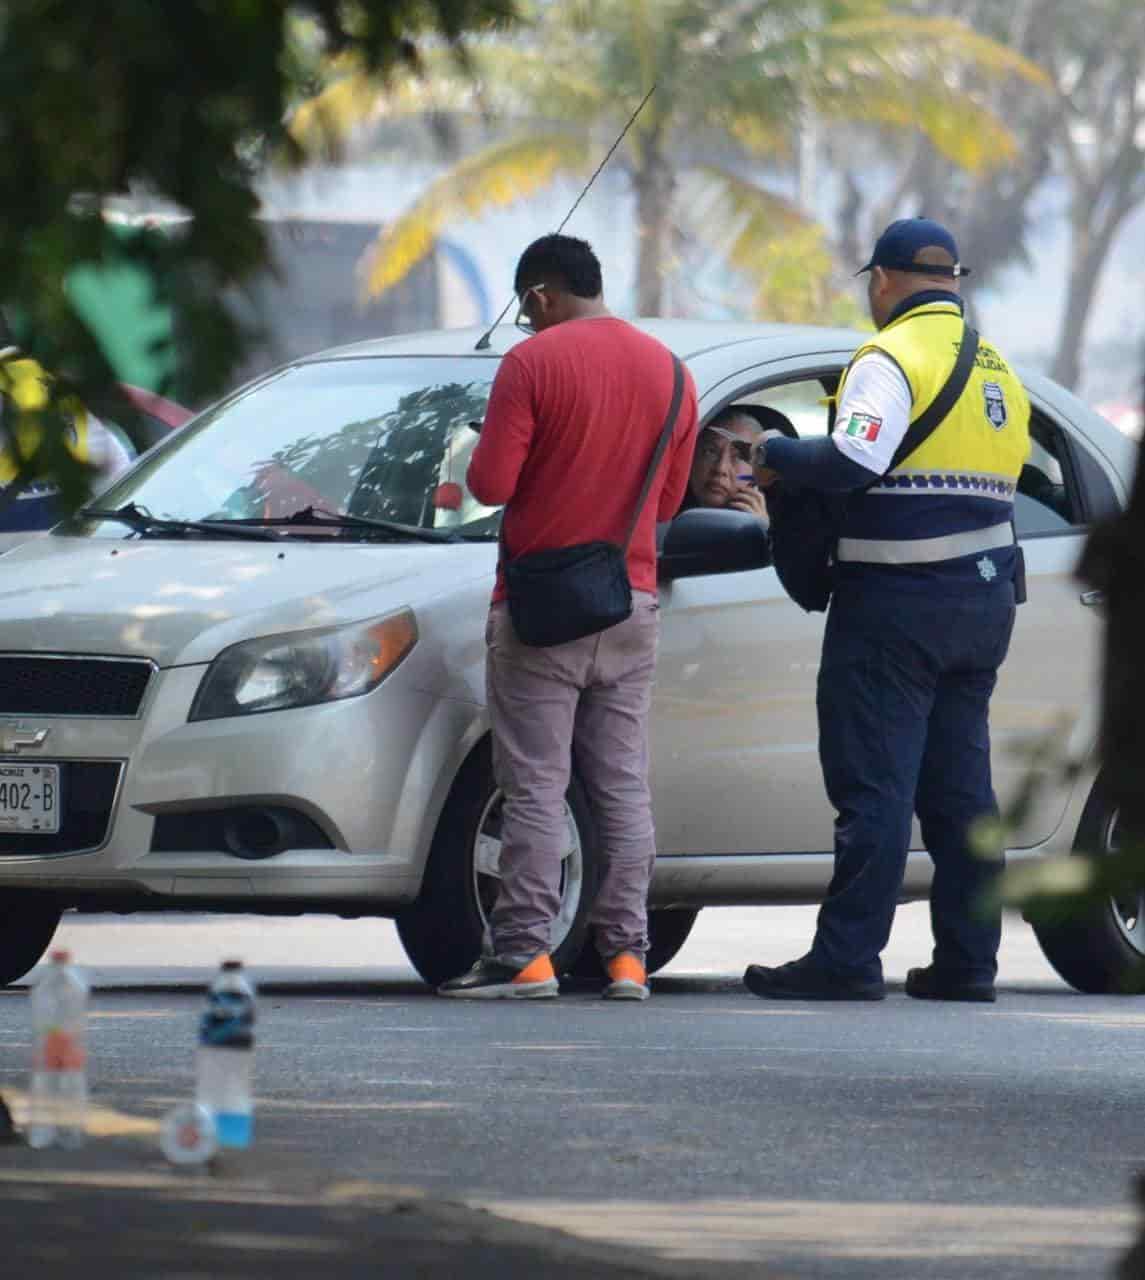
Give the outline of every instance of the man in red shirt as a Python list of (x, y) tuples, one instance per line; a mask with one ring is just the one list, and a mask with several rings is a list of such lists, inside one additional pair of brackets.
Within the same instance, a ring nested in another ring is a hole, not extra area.
[[(500, 571), (487, 628), (487, 691), (497, 780), (504, 793), (499, 894), (489, 920), (485, 953), (469, 972), (442, 985), (441, 995), (469, 998), (533, 998), (555, 996), (558, 988), (550, 956), (552, 924), (560, 905), (561, 865), (568, 841), (564, 804), (573, 753), (593, 808), (605, 869), (589, 922), (609, 976), (606, 998), (646, 999), (647, 894), (655, 853), (648, 775), (648, 722), (658, 634), (655, 526), (675, 513), (684, 495), (697, 431), (695, 386), (688, 375), (672, 435), (628, 549), (628, 569), (635, 607), (630, 618), (600, 633), (544, 649), (524, 645), (513, 630)], [(671, 403), (674, 379), (673, 357), (661, 343), (609, 313), (603, 301), (600, 265), (587, 242), (552, 234), (529, 245), (516, 267), (515, 287), (522, 314), (537, 335), (505, 355), (494, 382), (483, 429), (466, 477), (469, 489), (484, 505), (504, 505), (504, 542), (510, 557), (602, 539), (622, 544)]]

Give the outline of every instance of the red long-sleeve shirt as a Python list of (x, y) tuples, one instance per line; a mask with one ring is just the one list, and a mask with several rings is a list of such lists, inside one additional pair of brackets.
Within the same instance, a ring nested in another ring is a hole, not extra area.
[[(671, 400), (674, 376), (670, 353), (660, 342), (620, 319), (607, 316), (562, 322), (518, 345), (503, 358), (493, 385), (483, 428), (467, 472), (468, 489), (486, 506), (505, 505), (504, 533), (511, 557), (600, 539), (622, 543)], [(692, 377), (685, 370), (685, 390), (671, 438), (629, 548), (627, 570), (634, 590), (656, 591), (655, 525), (675, 515), (685, 492), (697, 431), (697, 400)], [(504, 584), (499, 573), (493, 601), (504, 599)]]

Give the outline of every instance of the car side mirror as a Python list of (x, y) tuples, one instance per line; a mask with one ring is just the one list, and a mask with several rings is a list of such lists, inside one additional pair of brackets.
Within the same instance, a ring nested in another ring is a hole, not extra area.
[(659, 577), (666, 580), (722, 573), (740, 572), (764, 568), (772, 563), (767, 525), (757, 517), (743, 512), (717, 509), (696, 508), (680, 514), (667, 527), (659, 555)]

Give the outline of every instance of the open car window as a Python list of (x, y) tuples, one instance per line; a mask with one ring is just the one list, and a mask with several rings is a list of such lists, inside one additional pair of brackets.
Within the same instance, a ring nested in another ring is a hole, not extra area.
[(747, 406), (756, 405), (768, 407), (785, 415), (801, 438), (827, 435), (828, 413), (827, 397), (837, 379), (805, 378), (744, 393), (734, 397), (734, 404)]
[(1061, 430), (1035, 410), (1031, 418), (1031, 448), (1030, 455), (1020, 474), (1015, 502), (1015, 523), (1019, 536), (1036, 536), (1068, 531), (1084, 523), (1083, 508)]
[[(1035, 411), (1031, 420), (1031, 454), (1020, 475), (1015, 504), (1015, 521), (1019, 536), (1037, 536), (1070, 531), (1085, 524), (1085, 507), (1078, 488), (1079, 482), (1062, 432), (1049, 418)], [(784, 413), (801, 438), (826, 435), (829, 421), (827, 399), (837, 385), (839, 375), (828, 375), (821, 378), (806, 378), (739, 393), (732, 398), (735, 404), (766, 406)]]

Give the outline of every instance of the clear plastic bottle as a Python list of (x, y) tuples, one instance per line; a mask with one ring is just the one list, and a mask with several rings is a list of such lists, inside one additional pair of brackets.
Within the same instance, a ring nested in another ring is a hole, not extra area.
[(33, 1029), (33, 1060), (27, 1140), (32, 1147), (42, 1148), (54, 1145), (71, 1148), (80, 1147), (85, 1139), (87, 1102), (86, 1047), (88, 984), (81, 970), (72, 964), (68, 950), (52, 951), (49, 966), (32, 991), (31, 1002)]
[(253, 1080), (255, 988), (245, 975), (240, 960), (225, 961), (208, 991), (207, 1006), (200, 1022), (196, 1100), (212, 1112), (219, 1147), (244, 1148), (250, 1145), (253, 1134)]

